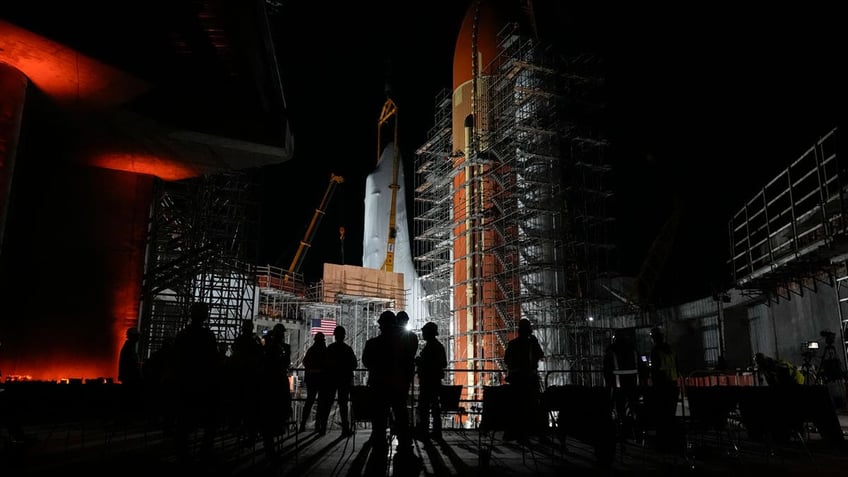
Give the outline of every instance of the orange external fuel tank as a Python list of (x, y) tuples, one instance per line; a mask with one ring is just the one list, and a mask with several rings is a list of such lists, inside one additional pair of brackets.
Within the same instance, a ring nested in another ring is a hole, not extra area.
[(466, 13), (457, 38), (453, 63), (452, 122), (453, 165), (454, 174), (452, 191), (454, 253), (453, 325), (455, 382), (463, 387), (463, 399), (483, 398), (481, 394), (486, 369), (493, 369), (493, 360), (499, 352), (494, 333), (488, 333), (494, 326), (493, 298), (499, 291), (491, 278), (495, 259), (484, 252), (495, 238), (485, 226), (482, 212), (488, 207), (487, 190), (492, 186), (484, 176), (489, 166), (473, 163), (474, 149), (473, 137), (479, 137), (481, 122), (477, 116), (487, 107), (481, 101), (487, 78), (485, 67), (498, 55), (497, 34), (504, 24), (502, 10), (496, 1), (472, 2)]

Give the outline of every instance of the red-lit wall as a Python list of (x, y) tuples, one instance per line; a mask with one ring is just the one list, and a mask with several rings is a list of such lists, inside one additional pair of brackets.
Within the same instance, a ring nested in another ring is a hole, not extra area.
[[(98, 125), (109, 125), (109, 116), (150, 87), (146, 83), (51, 40), (0, 20), (0, 61), (6, 81), (0, 91), (0, 111), (20, 104), (19, 78), (27, 78), (22, 121), (9, 121), (0, 130), (4, 166), (0, 168), (0, 183), (12, 186), (3, 201), (7, 208), (0, 265), (0, 377), (25, 376), (35, 380), (116, 377), (118, 355), (127, 327), (137, 323), (144, 259), (145, 237), (154, 176), (171, 181), (197, 175), (197, 171), (170, 158), (147, 155)], [(7, 168), (10, 156), (15, 158), (14, 171)], [(102, 118), (86, 124), (82, 118)]]
[(116, 377), (118, 355), (126, 327), (136, 324), (141, 287), (147, 215), (152, 192), (152, 176), (73, 165), (29, 153), (19, 160), (13, 191), (4, 252), (0, 260), (0, 294), (0, 370), (4, 376), (25, 375), (38, 380), (74, 378)]

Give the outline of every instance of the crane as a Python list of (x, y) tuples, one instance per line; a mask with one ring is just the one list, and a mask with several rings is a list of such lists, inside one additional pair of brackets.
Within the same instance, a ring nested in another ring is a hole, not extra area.
[(310, 223), (289, 267), (287, 274), (285, 276), (285, 281), (289, 281), (293, 275), (299, 272), (307, 251), (310, 246), (316, 231), (325, 213), (326, 208), (330, 201), (338, 185), (345, 181), (342, 176), (331, 173), (329, 183), (319, 206), (316, 208)]
[(382, 140), (381, 136), (383, 127), (388, 123), (390, 119), (393, 119), (393, 147), (392, 182), (390, 186), (391, 192), (391, 197), (389, 217), (388, 235), (386, 247), (386, 256), (381, 270), (389, 272), (393, 272), (395, 244), (397, 233), (396, 220), (398, 181), (399, 154), (398, 145), (398, 108), (391, 98), (387, 98), (383, 106), (377, 125), (377, 163), (379, 164), (381, 158)]
[(600, 285), (616, 298), (637, 312), (647, 309), (655, 303), (655, 290), (669, 257), (678, 231), (684, 205), (681, 199), (675, 195), (673, 210), (655, 238), (651, 246), (636, 278), (635, 289), (631, 290), (618, 290), (606, 285)]
[(637, 294), (642, 304), (653, 304), (655, 298), (655, 290), (660, 277), (671, 254), (672, 249), (678, 230), (684, 207), (684, 203), (680, 197), (675, 195), (673, 199), (673, 208), (669, 217), (660, 230), (651, 246), (636, 278), (637, 286)]

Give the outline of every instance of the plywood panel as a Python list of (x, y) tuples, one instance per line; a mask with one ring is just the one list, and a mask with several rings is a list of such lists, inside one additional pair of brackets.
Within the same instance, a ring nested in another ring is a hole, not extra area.
[(352, 296), (366, 298), (383, 299), (393, 301), (395, 310), (405, 309), (404, 277), (402, 273), (387, 272), (375, 269), (353, 266), (324, 263), (324, 301), (330, 303), (335, 302), (338, 295)]

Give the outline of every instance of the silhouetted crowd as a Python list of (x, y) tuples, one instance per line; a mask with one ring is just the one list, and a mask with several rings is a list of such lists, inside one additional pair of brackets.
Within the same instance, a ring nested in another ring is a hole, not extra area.
[[(197, 458), (203, 460), (211, 458), (214, 439), (223, 428), (234, 429), (252, 439), (260, 440), (269, 461), (278, 461), (281, 453), (278, 444), (289, 429), (304, 433), (311, 419), (316, 433), (321, 436), (327, 432), (331, 411), (336, 404), (341, 424), (341, 435), (346, 438), (354, 433), (351, 403), (355, 373), (360, 363), (352, 347), (346, 341), (346, 327), (336, 326), (333, 332), (333, 343), (327, 344), (323, 332), (316, 332), (302, 360), (306, 393), (300, 417), (295, 423), (292, 390), (292, 355), (290, 346), (285, 340), (285, 326), (277, 323), (263, 338), (258, 335), (251, 320), (243, 320), (240, 332), (228, 349), (220, 343), (208, 325), (209, 307), (203, 302), (190, 306), (188, 325), (142, 362), (137, 353), (138, 330), (130, 328), (119, 357), (120, 415), (123, 420), (153, 416), (173, 434), (176, 455), (182, 463)], [(437, 339), (437, 324), (428, 321), (421, 330), (425, 345), (419, 350), (419, 338), (415, 331), (407, 329), (409, 318), (406, 312), (384, 311), (377, 321), (381, 334), (368, 340), (363, 348), (362, 363), (368, 372), (367, 393), (356, 419), (370, 422), (372, 431), (369, 442), (377, 456), (386, 456), (393, 435), (399, 442), (395, 455), (399, 461), (412, 459), (412, 439), (441, 438), (440, 390), (448, 363), (445, 348)], [(419, 379), (420, 396), (415, 416), (410, 416), (407, 408), (416, 374)], [(192, 451), (192, 436), (198, 436), (200, 450)], [(147, 416), (137, 415), (144, 408)]]
[[(154, 418), (172, 435), (178, 461), (187, 462), (194, 457), (204, 460), (212, 460), (214, 440), (222, 428), (234, 428), (250, 439), (261, 439), (267, 458), (275, 462), (279, 457), (277, 442), (285, 433), (293, 411), (290, 379), (292, 368), (291, 346), (285, 341), (285, 326), (277, 323), (262, 339), (256, 334), (252, 320), (243, 320), (240, 331), (228, 351), (208, 326), (209, 306), (201, 301), (190, 305), (189, 324), (171, 339), (167, 339), (143, 364), (136, 352), (137, 332), (129, 331), (119, 359), (119, 380), (122, 386), (120, 412), (122, 419)], [(193, 452), (193, 436), (199, 436), (199, 451)]]
[[(214, 441), (225, 430), (261, 444), (268, 462), (279, 464), (283, 455), (281, 443), (288, 432), (306, 432), (310, 422), (317, 436), (327, 434), (334, 404), (337, 410), (342, 438), (354, 435), (356, 422), (370, 423), (368, 473), (382, 474), (389, 456), (394, 456), (396, 466), (417, 465), (413, 442), (442, 439), (443, 385), (448, 367), (448, 355), (435, 322), (426, 322), (418, 333), (408, 328), (409, 317), (405, 311), (383, 311), (376, 321), (380, 333), (365, 342), (360, 362), (367, 371), (367, 384), (354, 384), (360, 361), (347, 341), (347, 329), (336, 325), (330, 345), (324, 333), (316, 331), (302, 361), (306, 393), (300, 416), (295, 416), (292, 391), (292, 349), (286, 341), (286, 327), (279, 322), (260, 338), (252, 320), (246, 319), (229, 347), (220, 342), (209, 326), (210, 306), (200, 301), (189, 306), (186, 326), (143, 361), (138, 354), (139, 331), (129, 327), (118, 360), (119, 389), (116, 422), (153, 419), (173, 438), (174, 452), (179, 462), (215, 462)], [(606, 437), (620, 437), (651, 421), (659, 446), (674, 447), (681, 431), (675, 417), (682, 395), (676, 353), (668, 343), (661, 328), (651, 329), (652, 348), (649, 355), (638, 355), (633, 341), (624, 335), (614, 336), (604, 355), (604, 396), (543, 384), (538, 368), (545, 355), (528, 319), (519, 320), (516, 335), (508, 340), (503, 359), (505, 378), (501, 386), (484, 387), (483, 422), (486, 418), (485, 403), (496, 408), (494, 419), (503, 426), (505, 440), (524, 441), (532, 433), (549, 426), (549, 410), (566, 410), (566, 394), (592, 408), (608, 406), (597, 418), (587, 418), (587, 426), (599, 430), (598, 420), (613, 415), (617, 425)], [(796, 367), (757, 353), (756, 364), (770, 386), (796, 385), (805, 382)], [(2, 423), (12, 439), (25, 440), (20, 425), (6, 407)], [(821, 366), (822, 376), (841, 383), (845, 373), (838, 364)], [(507, 396), (496, 407), (494, 395)], [(822, 360), (834, 359), (826, 352)], [(395, 438), (398, 447), (390, 449)]]

